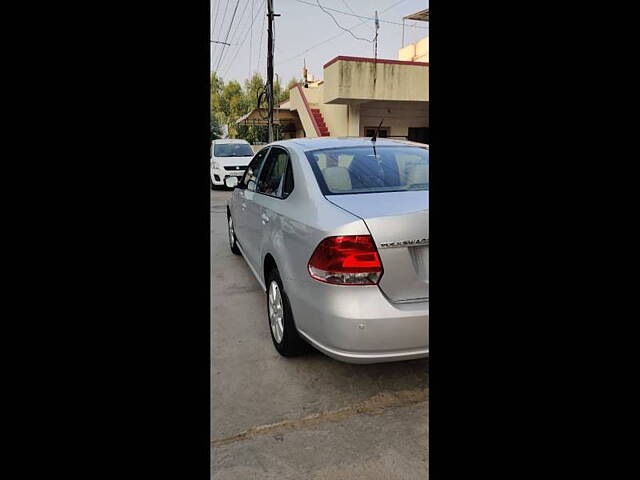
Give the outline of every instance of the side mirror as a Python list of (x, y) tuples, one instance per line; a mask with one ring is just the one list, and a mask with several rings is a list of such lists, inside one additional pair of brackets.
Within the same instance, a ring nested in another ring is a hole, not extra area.
[(236, 177), (226, 177), (224, 181), (226, 187), (230, 188), (234, 188), (237, 186), (238, 182), (238, 178)]

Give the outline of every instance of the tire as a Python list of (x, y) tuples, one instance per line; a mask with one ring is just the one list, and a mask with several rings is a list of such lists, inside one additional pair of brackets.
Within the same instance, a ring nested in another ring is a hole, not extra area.
[(212, 180), (210, 180), (211, 190), (215, 190), (216, 189), (214, 184)]
[(228, 211), (227, 217), (228, 217), (227, 225), (228, 223), (228, 237), (230, 249), (235, 255), (242, 255), (237, 245), (237, 240), (234, 229), (232, 218)]
[[(284, 357), (291, 357), (300, 355), (308, 351), (307, 344), (300, 337), (295, 326), (291, 308), (278, 271), (275, 267), (267, 276), (267, 318), (272, 340), (277, 351)], [(281, 313), (281, 321), (277, 321), (278, 315), (278, 309)], [(278, 297), (280, 300), (280, 308), (275, 307), (278, 303)], [(272, 323), (272, 313), (276, 313), (274, 316)], [(280, 335), (280, 328), (282, 331)]]

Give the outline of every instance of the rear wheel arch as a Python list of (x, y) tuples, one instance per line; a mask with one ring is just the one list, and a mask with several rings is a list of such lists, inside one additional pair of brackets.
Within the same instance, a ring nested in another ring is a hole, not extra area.
[[(295, 323), (290, 303), (280, 273), (273, 257), (269, 252), (264, 258), (263, 267), (265, 278), (268, 317), (270, 324), (270, 331), (273, 343), (277, 351), (282, 355), (286, 357), (295, 356), (305, 353), (309, 348), (305, 341), (299, 335)], [(282, 305), (284, 309), (283, 328), (284, 335), (279, 344), (276, 339), (271, 321), (270, 293), (271, 284), (276, 283), (282, 297)]]
[(233, 254), (237, 255), (241, 255), (241, 251), (238, 247), (237, 237), (235, 234), (235, 228), (233, 220), (231, 216), (229, 207), (227, 204), (227, 228), (229, 244), (231, 250)]
[(266, 285), (268, 277), (270, 271), (274, 269), (274, 268), (277, 269), (277, 265), (274, 258), (273, 257), (270, 253), (267, 253), (264, 259), (263, 266), (263, 278), (267, 289), (269, 285)]

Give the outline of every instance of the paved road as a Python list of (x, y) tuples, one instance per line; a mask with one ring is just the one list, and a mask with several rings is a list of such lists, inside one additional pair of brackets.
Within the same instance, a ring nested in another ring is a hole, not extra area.
[(213, 190), (211, 198), (212, 252), (212, 313), (211, 466), (212, 478), (219, 480), (275, 479), (284, 480), (304, 479), (405, 480), (428, 478), (428, 360), (375, 365), (353, 365), (337, 362), (315, 351), (303, 357), (288, 359), (281, 357), (273, 347), (269, 332), (264, 294), (242, 258), (231, 253), (227, 241), (225, 204), (231, 192)]

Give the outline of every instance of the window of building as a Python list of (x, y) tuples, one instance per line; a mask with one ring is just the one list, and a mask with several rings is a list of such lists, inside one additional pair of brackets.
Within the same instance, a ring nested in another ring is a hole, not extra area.
[[(378, 135), (376, 135), (380, 138), (387, 138), (389, 135), (389, 127), (381, 127), (378, 131)], [(377, 127), (364, 127), (365, 137), (372, 137), (375, 133)]]

